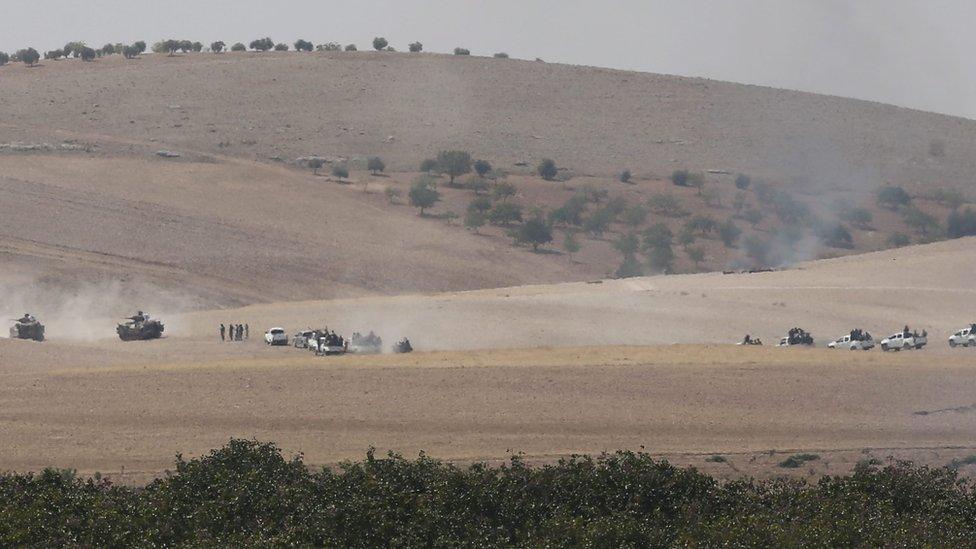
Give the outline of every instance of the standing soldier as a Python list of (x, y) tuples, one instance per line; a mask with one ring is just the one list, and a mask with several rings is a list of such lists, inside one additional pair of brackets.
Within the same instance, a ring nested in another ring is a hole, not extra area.
[(245, 340), (249, 339), (249, 326), (248, 324), (244, 324), (244, 338)]
[(220, 324), (219, 331), (221, 341), (225, 341), (225, 326), (224, 324)]

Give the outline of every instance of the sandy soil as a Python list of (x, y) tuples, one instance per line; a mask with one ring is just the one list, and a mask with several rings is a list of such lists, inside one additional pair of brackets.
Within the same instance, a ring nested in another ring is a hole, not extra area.
[[(682, 464), (704, 466), (723, 476), (838, 473), (864, 457), (899, 456), (939, 465), (976, 452), (973, 423), (976, 362), (963, 354), (928, 360), (925, 354), (833, 353), (822, 350), (745, 349), (729, 346), (602, 347), (466, 352), (418, 353), (408, 356), (317, 358), (289, 348), (267, 349), (254, 342), (235, 344), (208, 343), (194, 350), (225, 358), (201, 360), (161, 351), (179, 344), (172, 340), (147, 344), (168, 355), (152, 366), (108, 358), (108, 349), (74, 352), (65, 364), (50, 362), (62, 349), (0, 340), (3, 367), (0, 469), (28, 470), (48, 466), (71, 467), (87, 473), (99, 470), (127, 482), (143, 482), (170, 466), (175, 453), (200, 454), (234, 436), (276, 441), (289, 452), (303, 452), (310, 463), (323, 464), (362, 457), (369, 446), (415, 455), (422, 450), (436, 457), (462, 462), (503, 459), (516, 451), (537, 462), (572, 454), (639, 448)], [(818, 453), (822, 459), (798, 471), (779, 469), (775, 464), (798, 451)], [(703, 458), (716, 454), (729, 458), (727, 463), (709, 464)]]

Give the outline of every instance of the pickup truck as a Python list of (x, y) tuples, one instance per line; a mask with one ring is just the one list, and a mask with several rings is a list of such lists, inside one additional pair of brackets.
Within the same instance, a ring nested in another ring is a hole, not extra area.
[(948, 343), (951, 348), (955, 348), (957, 346), (961, 346), (965, 347), (976, 346), (976, 332), (972, 332), (972, 326), (958, 331), (949, 337)]
[(881, 349), (884, 351), (894, 350), (896, 351), (914, 349), (920, 349), (927, 344), (927, 335), (924, 331), (921, 335), (914, 333), (899, 332), (881, 340)]
[(852, 350), (869, 350), (875, 346), (874, 338), (867, 338), (860, 340), (853, 340), (849, 334), (843, 337), (828, 343), (827, 347), (831, 349), (842, 348), (846, 348)]

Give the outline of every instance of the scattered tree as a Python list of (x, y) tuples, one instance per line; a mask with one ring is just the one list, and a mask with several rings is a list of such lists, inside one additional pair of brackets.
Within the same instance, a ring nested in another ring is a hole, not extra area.
[(470, 154), (464, 151), (450, 150), (448, 151), (441, 151), (438, 155), (436, 163), (438, 168), (449, 176), (450, 180), (449, 185), (454, 187), (454, 182), (456, 177), (470, 172), (472, 162)]
[(735, 224), (732, 219), (728, 219), (723, 223), (718, 226), (718, 233), (725, 247), (729, 248), (734, 247), (735, 244), (742, 232)]
[(399, 203), (401, 193), (399, 189), (395, 187), (387, 186), (384, 193), (390, 204), (395, 204)]
[(385, 170), (385, 164), (379, 157), (373, 156), (368, 159), (367, 163), (367, 167), (370, 172), (375, 175)]
[(477, 211), (481, 213), (484, 213), (491, 209), (492, 203), (490, 199), (486, 197), (475, 197), (469, 204), (467, 208), (468, 211)]
[(573, 255), (581, 250), (581, 246), (576, 237), (575, 232), (571, 231), (564, 231), (564, 237), (562, 246), (564, 251), (569, 255), (571, 262), (573, 259)]
[(32, 48), (21, 49), (16, 53), (16, 57), (23, 63), (29, 67), (33, 67), (40, 60), (40, 56), (36, 49)]
[(640, 242), (636, 233), (628, 233), (619, 236), (618, 239), (613, 242), (613, 247), (620, 252), (626, 257), (635, 255), (640, 247)]
[(250, 49), (263, 52), (271, 50), (275, 47), (275, 43), (268, 37), (254, 40), (250, 43)]
[(517, 194), (517, 188), (511, 183), (504, 181), (497, 181), (492, 190), (492, 196), (495, 200), (506, 201)]
[(307, 163), (308, 167), (312, 169), (314, 174), (318, 175), (319, 170), (324, 166), (325, 162), (322, 158), (312, 158)]
[(112, 55), (116, 53), (115, 47), (113, 44), (107, 43), (101, 48), (98, 53), (104, 56), (108, 55)]
[(328, 42), (330, 43), (320, 44), (316, 46), (316, 51), (342, 51), (342, 45), (334, 42)]
[(755, 208), (749, 208), (743, 212), (742, 217), (745, 221), (749, 222), (751, 227), (755, 229), (759, 223), (763, 220), (764, 214), (759, 210)]
[(490, 187), (489, 181), (485, 178), (480, 176), (474, 176), (467, 181), (466, 187), (471, 190), (473, 190), (476, 194), (480, 194), (487, 191)]
[(476, 210), (469, 209), (465, 214), (464, 223), (465, 227), (471, 230), (475, 233), (478, 234), (480, 228), (486, 224), (486, 216), (484, 212)]
[(223, 41), (214, 41), (210, 47), (212, 52), (217, 53), (222, 53), (226, 46)]
[(197, 41), (196, 41), (192, 43), (192, 51), (198, 53), (199, 53), (203, 50), (204, 46), (201, 42)]
[(735, 185), (737, 189), (742, 190), (746, 190), (750, 186), (751, 182), (751, 178), (744, 174), (738, 174), (735, 179)]
[(911, 203), (912, 199), (910, 195), (900, 186), (884, 186), (878, 191), (877, 202), (880, 206), (894, 210), (901, 206), (906, 206)]
[(769, 266), (769, 256), (771, 249), (770, 242), (755, 235), (751, 235), (745, 239), (744, 244), (746, 253), (758, 266)]
[(903, 215), (903, 221), (921, 237), (926, 240), (930, 240), (938, 236), (941, 232), (941, 227), (935, 217), (915, 207), (909, 207), (904, 210)]
[(357, 51), (357, 46), (354, 44), (349, 44), (345, 46), (344, 50), (348, 52), (353, 52)]
[(583, 229), (588, 233), (597, 237), (602, 236), (609, 228), (615, 217), (611, 209), (604, 207), (595, 211), (583, 221)]
[(298, 39), (294, 44), (294, 50), (301, 52), (309, 52), (313, 51), (314, 47), (312, 43), (303, 39)]
[(845, 221), (860, 229), (865, 230), (869, 229), (874, 217), (871, 212), (864, 208), (849, 208), (841, 211), (839, 217)]
[(714, 231), (718, 225), (714, 218), (708, 215), (696, 215), (686, 222), (686, 227), (692, 232), (706, 235)]
[(848, 229), (843, 224), (837, 223), (832, 224), (825, 224), (817, 229), (817, 235), (824, 244), (831, 247), (848, 249), (853, 247), (853, 237)]
[(735, 193), (732, 200), (732, 206), (734, 211), (738, 214), (743, 210), (746, 204), (747, 197), (745, 193), (740, 191)]
[(0, 52), (0, 66), (6, 65), (10, 60), (10, 55), (4, 52)]
[(340, 179), (341, 180), (349, 177), (349, 169), (344, 165), (338, 164), (333, 167), (331, 171), (332, 175)]
[(498, 202), (493, 206), (488, 215), (489, 221), (494, 225), (505, 225), (522, 221), (522, 209), (519, 205), (509, 202)]
[(947, 227), (946, 231), (948, 238), (957, 238), (976, 235), (976, 211), (967, 208), (964, 210), (956, 210), (950, 213), (947, 220)]
[[(52, 50), (44, 53), (44, 60), (57, 60), (63, 57), (63, 53), (61, 49)], [(0, 63), (1, 65), (5, 63)]]
[(473, 165), (474, 169), (479, 176), (483, 177), (487, 175), (491, 171), (492, 167), (488, 161), (480, 159), (475, 161)]
[(96, 50), (92, 48), (88, 47), (83, 47), (78, 53), (82, 60), (86, 62), (91, 62), (96, 58), (97, 54)]
[(274, 49), (276, 51), (287, 51), (289, 50), (289, 46), (287, 44), (283, 43), (279, 43), (275, 44)]
[(138, 54), (141, 54), (145, 52), (147, 48), (147, 45), (145, 41), (136, 41), (132, 46), (138, 50)]
[(635, 204), (625, 209), (622, 213), (622, 222), (631, 227), (635, 228), (643, 224), (646, 220), (649, 212), (647, 208), (640, 204)]
[(428, 158), (421, 161), (419, 168), (421, 172), (429, 173), (437, 169), (437, 159)]
[(647, 205), (653, 213), (667, 217), (683, 217), (689, 214), (684, 207), (681, 199), (674, 195), (669, 193), (658, 193), (651, 196), (647, 201)]
[(705, 259), (705, 250), (700, 246), (693, 246), (685, 248), (685, 251), (688, 257), (694, 264), (696, 271), (700, 269), (700, 265)]
[(408, 195), (411, 206), (419, 208), (421, 217), (425, 215), (425, 210), (431, 207), (440, 200), (440, 194), (436, 189), (433, 180), (425, 176), (417, 179), (410, 189)]
[(381, 37), (375, 37), (372, 43), (375, 50), (380, 51), (384, 49), (388, 46), (388, 42), (385, 38)]
[(645, 229), (643, 234), (642, 249), (645, 252), (649, 266), (656, 270), (666, 272), (671, 269), (674, 258), (674, 254), (672, 245), (673, 241), (673, 234), (666, 224), (659, 222)]
[(546, 181), (551, 181), (556, 178), (558, 171), (556, 164), (553, 159), (545, 158), (541, 162), (537, 169), (539, 175)]
[(687, 186), (694, 187), (696, 190), (698, 196), (701, 196), (705, 184), (705, 180), (702, 174), (698, 173), (689, 173), (687, 176), (685, 181)]
[(624, 278), (628, 278), (642, 276), (643, 274), (640, 263), (639, 262), (634, 255), (625, 255), (620, 265), (614, 273), (614, 277), (619, 279)]
[(901, 247), (909, 245), (911, 243), (910, 238), (906, 235), (900, 232), (895, 232), (890, 235), (887, 241), (890, 246), (895, 247)]
[(504, 59), (508, 59), (509, 58), (509, 54), (502, 52), (498, 52), (493, 55), (494, 58)]
[(454, 55), (459, 56), (466, 56), (470, 55), (470, 51), (467, 49), (459, 47), (454, 48)]
[(552, 242), (553, 238), (551, 228), (540, 216), (535, 216), (522, 224), (518, 231), (517, 240), (519, 243), (530, 244), (534, 251), (538, 251), (539, 245), (545, 245)]
[(417, 41), (416, 42), (410, 43), (408, 47), (410, 52), (415, 52), (413, 53), (421, 52), (423, 49), (423, 45), (421, 42)]
[(619, 181), (625, 183), (630, 183), (632, 179), (632, 174), (630, 170), (629, 169), (625, 169), (619, 176)]
[(672, 183), (677, 186), (687, 186), (689, 174), (688, 170), (677, 170), (672, 173), (671, 178)]
[(237, 42), (239, 43), (235, 43), (231, 48), (231, 51), (236, 52), (242, 52), (246, 51), (246, 47), (243, 43)]

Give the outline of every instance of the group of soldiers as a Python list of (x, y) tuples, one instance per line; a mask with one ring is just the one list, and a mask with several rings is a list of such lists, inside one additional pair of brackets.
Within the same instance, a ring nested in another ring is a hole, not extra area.
[(330, 332), (326, 328), (320, 336), (320, 339), (324, 341), (325, 346), (334, 347), (343, 347), (345, 344), (344, 338), (336, 334), (334, 330)]
[(227, 326), (220, 324), (219, 329), (219, 333), (221, 341), (242, 341), (249, 338), (249, 324), (231, 324)]
[(22, 317), (16, 320), (16, 322), (18, 322), (22, 324), (28, 324), (36, 322), (36, 318), (32, 315), (29, 313), (25, 313)]
[[(915, 337), (916, 338), (920, 336), (919, 332), (916, 330), (910, 330), (909, 326), (906, 325), (903, 330), (903, 338)], [(927, 331), (923, 330), (920, 337), (927, 337)], [(972, 326), (976, 327), (976, 323)]]
[(873, 339), (870, 333), (861, 329), (857, 328), (850, 331), (850, 339), (853, 341), (869, 341)]
[(813, 345), (813, 338), (811, 334), (800, 328), (794, 327), (788, 331), (788, 343), (791, 345), (797, 345), (801, 344), (808, 345)]
[(746, 334), (742, 342), (743, 345), (762, 345), (762, 342), (760, 338), (753, 338), (748, 334)]

